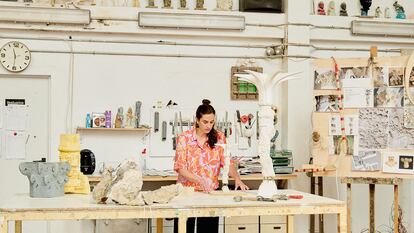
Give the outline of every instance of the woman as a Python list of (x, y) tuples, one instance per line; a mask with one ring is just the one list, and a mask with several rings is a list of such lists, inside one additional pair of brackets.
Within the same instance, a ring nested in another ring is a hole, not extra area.
[[(218, 176), (219, 178), (220, 170), (224, 165), (224, 152), (222, 147), (215, 144), (226, 144), (226, 139), (224, 134), (214, 129), (215, 119), (215, 110), (210, 104), (209, 100), (204, 99), (201, 105), (197, 108), (196, 115), (196, 126), (191, 130), (184, 132), (177, 138), (177, 142), (174, 169), (178, 174), (178, 178), (177, 183), (181, 183), (185, 186), (189, 186), (194, 187), (195, 191), (200, 191), (209, 193), (219, 187)], [(197, 218), (197, 233), (213, 233), (218, 232), (218, 217), (205, 217), (201, 218)], [(230, 166), (229, 173), (235, 180), (235, 189), (247, 190), (249, 189), (241, 180), (234, 166)], [(187, 233), (194, 233), (194, 228), (195, 218), (189, 218), (187, 222)], [(174, 232), (177, 233), (178, 219), (174, 220)]]

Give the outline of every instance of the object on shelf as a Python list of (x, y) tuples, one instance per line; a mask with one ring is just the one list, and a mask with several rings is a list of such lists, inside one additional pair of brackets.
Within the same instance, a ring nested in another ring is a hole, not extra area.
[(153, 0), (148, 0), (148, 6), (147, 4), (146, 8), (159, 8), (155, 5), (155, 1)]
[(206, 10), (206, 8), (204, 8), (204, 0), (196, 0), (196, 5), (195, 10)]
[(115, 120), (115, 128), (122, 128), (124, 116), (123, 115), (123, 107), (119, 107), (117, 111), (117, 114)]
[(112, 111), (109, 110), (105, 111), (104, 116), (105, 114), (105, 128), (110, 128), (112, 127), (111, 122), (111, 112)]
[(92, 119), (90, 113), (87, 113), (86, 118), (86, 122), (85, 127), (87, 128), (91, 128), (92, 126)]
[(398, 4), (398, 1), (395, 1), (393, 4), (395, 10), (397, 14), (396, 17), (398, 19), (406, 19), (406, 16), (404, 8), (402, 5)]
[(320, 1), (318, 4), (318, 8), (317, 13), (319, 15), (326, 15), (325, 8), (324, 10), (325, 5), (324, 7), (324, 2)]
[(329, 16), (335, 16), (336, 14), (335, 9), (336, 11), (335, 6), (335, 0), (334, 2), (333, 0), (329, 2), (328, 7), (328, 12), (327, 12)]
[(99, 113), (93, 112), (92, 115), (92, 127), (95, 128), (105, 128), (105, 126), (106, 118), (104, 113)]
[(342, 2), (340, 6), (340, 14), (338, 15), (343, 16), (348, 16), (347, 10), (347, 6), (345, 2)]
[(375, 17), (378, 18), (382, 18), (382, 12), (380, 6), (377, 6), (375, 10)]
[(68, 181), (67, 174), (70, 169), (70, 165), (66, 162), (43, 162), (45, 161), (24, 162), (19, 164), (19, 169), (22, 174), (28, 177), (30, 186), (30, 197), (37, 198), (48, 198), (62, 196), (64, 195), (64, 184)]
[(217, 0), (217, 6), (215, 10), (227, 11), (231, 11), (233, 6), (233, 0)]
[(180, 7), (177, 9), (184, 10), (188, 10), (187, 5), (187, 4), (186, 0), (180, 0)]
[(361, 8), (362, 6), (361, 11), (361, 16), (368, 16), (368, 12), (370, 7), (372, 4), (372, 0), (360, 0)]
[(243, 12), (254, 12), (273, 13), (282, 13), (283, 9), (282, 0), (239, 0), (239, 10)]

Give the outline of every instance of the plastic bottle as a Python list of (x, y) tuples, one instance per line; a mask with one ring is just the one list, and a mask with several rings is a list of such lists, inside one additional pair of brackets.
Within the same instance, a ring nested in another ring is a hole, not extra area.
[(86, 118), (86, 128), (91, 128), (91, 118), (90, 113), (87, 113)]

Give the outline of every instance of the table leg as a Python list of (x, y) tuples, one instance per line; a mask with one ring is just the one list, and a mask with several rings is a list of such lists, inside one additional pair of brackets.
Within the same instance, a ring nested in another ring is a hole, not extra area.
[(287, 233), (294, 233), (294, 216), (292, 215), (288, 215), (287, 218)]
[(178, 223), (179, 223), (178, 226), (178, 232), (181, 233), (186, 233), (187, 217), (181, 216), (179, 216)]
[(352, 200), (351, 183), (347, 183), (347, 233), (351, 233), (351, 212)]
[(157, 218), (156, 226), (157, 232), (158, 233), (163, 233), (163, 219), (161, 218)]
[(2, 217), (0, 217), (1, 232), (0, 233), (8, 233), (8, 221), (6, 220)]
[(16, 220), (15, 223), (15, 233), (22, 233), (22, 221), (20, 220)]
[(347, 226), (347, 211), (345, 206), (342, 211), (338, 214), (338, 233), (346, 233), (349, 229), (351, 227)]
[(369, 231), (370, 233), (374, 233), (376, 232), (375, 227), (375, 184), (369, 184), (369, 223), (370, 221), (369, 227)]
[(394, 225), (394, 233), (398, 233), (399, 231), (398, 216), (399, 218), (399, 211), (398, 194), (398, 185), (394, 185)]

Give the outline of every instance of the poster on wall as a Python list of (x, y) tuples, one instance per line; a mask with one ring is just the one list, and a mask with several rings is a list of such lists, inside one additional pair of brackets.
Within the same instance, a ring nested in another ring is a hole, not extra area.
[(332, 69), (328, 69), (324, 68), (326, 69), (316, 69), (314, 75), (314, 89), (317, 90), (323, 90), (327, 89), (336, 90), (336, 80), (334, 71)]
[(5, 110), (4, 128), (8, 130), (12, 130), (25, 131), (26, 129), (26, 124), (28, 116), (28, 107), (25, 105), (9, 105), (5, 107), (4, 112)]
[(379, 171), (381, 168), (381, 155), (379, 151), (359, 151), (358, 155), (353, 156), (352, 163), (352, 170), (357, 171)]
[(383, 172), (388, 173), (411, 174), (414, 174), (413, 163), (414, 155), (403, 154), (393, 153), (389, 153), (391, 154), (386, 154), (383, 159)]
[(26, 132), (14, 131), (6, 131), (5, 134), (5, 146), (4, 144), (5, 150), (5, 158), (8, 159), (26, 159), (26, 143), (28, 138), (28, 134)]

